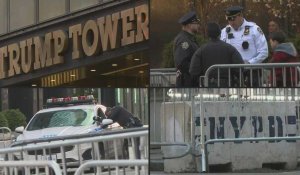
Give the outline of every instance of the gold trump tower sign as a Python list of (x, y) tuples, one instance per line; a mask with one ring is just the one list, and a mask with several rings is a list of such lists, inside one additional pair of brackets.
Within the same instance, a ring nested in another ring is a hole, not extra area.
[[(18, 42), (3, 46), (0, 49), (0, 80), (18, 75), (32, 72), (41, 69), (64, 63), (66, 52), (71, 48), (71, 54), (72, 60), (79, 59), (88, 56), (95, 56), (99, 55), (103, 52), (135, 43), (141, 42), (149, 39), (149, 12), (148, 5), (144, 4), (136, 7), (124, 10), (92, 20), (87, 20), (84, 24), (80, 23), (68, 27), (68, 31), (62, 30), (57, 30), (47, 33), (43, 36), (37, 36), (25, 39)], [(72, 48), (68, 47), (72, 41)]]

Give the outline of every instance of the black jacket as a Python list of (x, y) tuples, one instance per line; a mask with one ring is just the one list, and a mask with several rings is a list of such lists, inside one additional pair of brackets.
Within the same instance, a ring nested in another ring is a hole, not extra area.
[[(192, 58), (190, 67), (189, 71), (192, 76), (204, 76), (207, 69), (211, 66), (217, 64), (242, 64), (244, 63), (242, 58), (238, 51), (232, 46), (229, 44), (222, 41), (218, 39), (214, 39), (199, 48), (194, 54)], [(220, 69), (220, 79), (228, 79), (228, 73), (227, 69)], [(217, 71), (214, 71), (210, 77), (217, 78)]]
[(120, 126), (125, 127), (123, 128), (139, 127), (143, 126), (143, 125), (139, 119), (135, 117), (128, 111), (124, 108), (120, 106), (116, 106), (111, 108), (111, 115), (107, 117), (115, 122), (118, 122)]
[(194, 53), (198, 48), (199, 47), (196, 41), (196, 40), (195, 36), (185, 31), (182, 31), (175, 37), (174, 42), (174, 46), (173, 50), (175, 66), (182, 74), (182, 77), (180, 77), (180, 80), (178, 78), (177, 81), (181, 81), (176, 83), (179, 87), (187, 87), (191, 86), (191, 78), (189, 73), (189, 69), (191, 60)]

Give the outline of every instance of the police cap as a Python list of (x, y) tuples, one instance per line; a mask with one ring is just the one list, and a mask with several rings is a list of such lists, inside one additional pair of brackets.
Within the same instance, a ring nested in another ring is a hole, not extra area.
[(229, 8), (225, 9), (226, 16), (233, 16), (237, 14), (242, 12), (243, 8), (244, 7), (238, 6), (230, 6), (232, 7), (227, 7)]
[(180, 18), (178, 22), (179, 23), (183, 25), (184, 25), (195, 22), (199, 22), (200, 20), (198, 19), (195, 11), (190, 11), (192, 12), (189, 12)]

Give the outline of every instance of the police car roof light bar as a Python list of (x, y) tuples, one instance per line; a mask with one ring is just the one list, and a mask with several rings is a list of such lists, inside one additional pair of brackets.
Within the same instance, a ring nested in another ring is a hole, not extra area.
[(53, 97), (49, 99), (47, 99), (46, 104), (46, 106), (47, 108), (52, 107), (58, 107), (65, 106), (78, 105), (89, 104), (93, 104), (95, 103), (95, 99), (94, 99), (93, 95), (89, 95), (87, 96), (69, 97), (61, 98), (57, 98)]

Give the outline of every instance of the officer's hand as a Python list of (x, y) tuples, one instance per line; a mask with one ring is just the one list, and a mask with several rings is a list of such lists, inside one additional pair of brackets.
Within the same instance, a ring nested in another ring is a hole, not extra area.
[(105, 117), (95, 116), (93, 118), (94, 122), (93, 123), (94, 125), (97, 121), (98, 126), (100, 122), (101, 124), (102, 122), (102, 120), (106, 118)]

